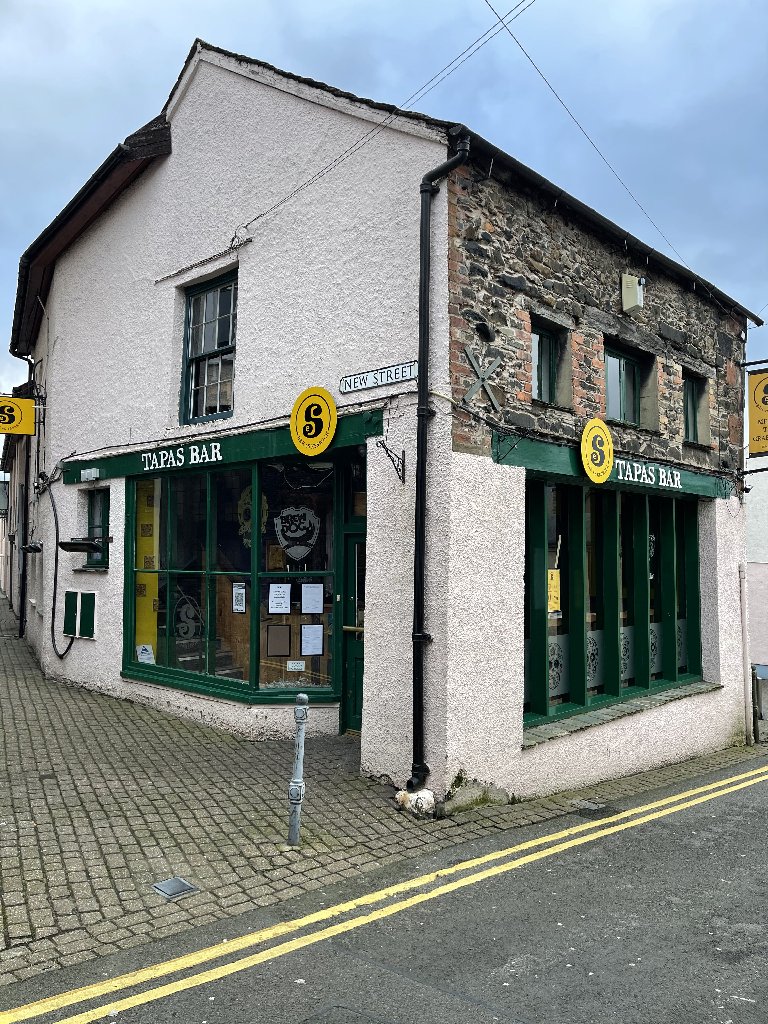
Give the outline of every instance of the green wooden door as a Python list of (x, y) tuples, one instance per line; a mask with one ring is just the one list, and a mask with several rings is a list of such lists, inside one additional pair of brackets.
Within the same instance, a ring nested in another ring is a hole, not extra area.
[(344, 675), (343, 684), (343, 721), (345, 730), (360, 731), (362, 723), (364, 644), (365, 584), (366, 560), (366, 543), (364, 537), (357, 535), (348, 535), (345, 539), (344, 590), (344, 605), (342, 618)]

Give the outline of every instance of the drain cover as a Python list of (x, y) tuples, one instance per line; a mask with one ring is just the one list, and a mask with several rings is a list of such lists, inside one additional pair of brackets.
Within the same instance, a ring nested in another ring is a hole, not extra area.
[(153, 884), (153, 890), (170, 901), (174, 901), (182, 898), (188, 895), (199, 892), (199, 889), (189, 883), (181, 877), (173, 877), (166, 880)]

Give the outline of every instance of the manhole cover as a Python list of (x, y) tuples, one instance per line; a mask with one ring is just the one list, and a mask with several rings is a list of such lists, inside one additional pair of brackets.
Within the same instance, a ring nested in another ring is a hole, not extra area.
[(153, 890), (171, 902), (182, 898), (188, 895), (199, 892), (199, 889), (189, 883), (181, 877), (172, 877), (172, 878), (153, 884)]

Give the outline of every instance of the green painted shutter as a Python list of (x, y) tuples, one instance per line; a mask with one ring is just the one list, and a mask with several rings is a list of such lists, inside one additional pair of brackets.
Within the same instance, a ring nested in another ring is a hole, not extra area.
[(78, 592), (74, 591), (66, 591), (64, 597), (64, 620), (63, 635), (73, 637), (77, 635)]
[(84, 592), (80, 594), (80, 607), (78, 635), (83, 638), (94, 639), (95, 631), (95, 622), (96, 594), (93, 592)]

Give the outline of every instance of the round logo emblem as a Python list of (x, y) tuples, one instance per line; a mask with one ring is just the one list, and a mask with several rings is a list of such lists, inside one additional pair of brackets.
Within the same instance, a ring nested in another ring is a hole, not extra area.
[(586, 473), (590, 480), (597, 484), (603, 484), (608, 480), (613, 466), (614, 451), (612, 437), (606, 424), (598, 418), (594, 418), (587, 423), (582, 434), (581, 447), (582, 462)]
[(753, 406), (763, 414), (768, 413), (768, 374), (761, 372), (750, 373), (750, 384), (752, 395), (752, 400)]
[(315, 456), (325, 451), (331, 443), (335, 434), (337, 423), (337, 411), (333, 397), (322, 387), (311, 387), (301, 393), (294, 404), (290, 421), (291, 436), (296, 449), (306, 456)]

